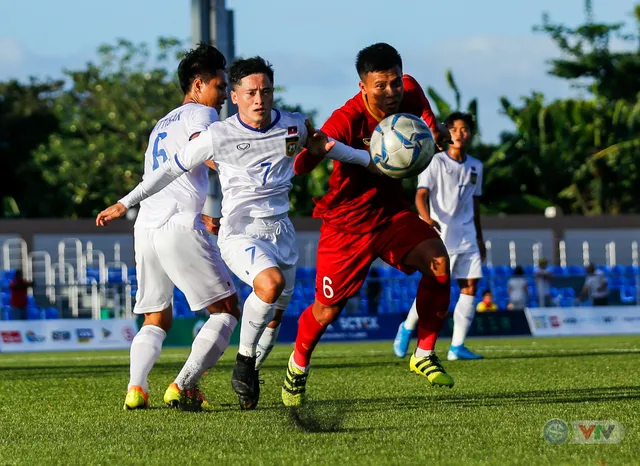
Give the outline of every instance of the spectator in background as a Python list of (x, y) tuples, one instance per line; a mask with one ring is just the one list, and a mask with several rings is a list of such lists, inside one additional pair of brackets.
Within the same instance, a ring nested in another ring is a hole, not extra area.
[(524, 275), (524, 270), (522, 266), (519, 265), (515, 268), (513, 276), (508, 280), (508, 293), (509, 299), (508, 310), (522, 310), (527, 306), (528, 298), (528, 285), (526, 277)]
[(583, 296), (591, 300), (593, 306), (604, 306), (608, 305), (608, 298), (609, 294), (608, 285), (608, 281), (603, 271), (597, 270), (593, 264), (589, 264), (586, 270), (587, 275), (580, 297), (580, 301), (583, 301)]
[(493, 296), (491, 290), (488, 289), (482, 292), (483, 300), (477, 304), (476, 309), (477, 312), (493, 312), (498, 310), (498, 306), (496, 304), (493, 300)]
[(10, 290), (11, 294), (10, 301), (10, 305), (12, 309), (13, 317), (16, 319), (25, 320), (27, 317), (28, 288), (32, 287), (33, 283), (24, 279), (22, 270), (18, 269), (15, 273), (14, 279), (10, 283)]
[(552, 306), (552, 303), (550, 289), (552, 274), (547, 268), (548, 262), (546, 259), (542, 258), (539, 263), (534, 272), (537, 295), (540, 307), (548, 307)]

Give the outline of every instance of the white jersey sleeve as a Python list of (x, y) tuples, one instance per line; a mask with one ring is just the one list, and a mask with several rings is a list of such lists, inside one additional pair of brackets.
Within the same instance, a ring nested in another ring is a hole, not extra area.
[(332, 141), (336, 141), (334, 147), (327, 153), (326, 157), (330, 159), (346, 163), (350, 163), (367, 167), (372, 160), (370, 154), (365, 150), (353, 148), (331, 138), (328, 138)]
[(202, 106), (190, 114), (189, 124), (188, 128), (189, 140), (193, 139), (193, 136), (205, 130), (213, 123), (219, 120), (217, 111), (214, 108)]
[(477, 172), (474, 196), (480, 196), (482, 195), (483, 173), (483, 165), (480, 161), (476, 166), (477, 168)]
[(180, 154), (176, 154), (145, 177), (142, 182), (127, 195), (119, 201), (128, 208), (137, 204), (163, 189), (180, 176), (207, 160), (213, 160), (213, 142), (212, 135), (210, 130), (206, 130), (198, 137), (188, 143)]
[(436, 179), (435, 172), (437, 169), (438, 165), (433, 163), (433, 160), (418, 176), (418, 180), (417, 187), (427, 189), (431, 191), (433, 190), (435, 183), (435, 177)]

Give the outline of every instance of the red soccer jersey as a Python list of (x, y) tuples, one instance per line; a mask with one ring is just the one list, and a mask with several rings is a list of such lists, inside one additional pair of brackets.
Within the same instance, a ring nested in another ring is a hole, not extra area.
[[(384, 176), (373, 175), (362, 166), (334, 161), (334, 168), (329, 181), (329, 191), (316, 204), (313, 217), (320, 218), (325, 222), (352, 233), (365, 233), (383, 226), (390, 221), (392, 216), (407, 208), (408, 204), (404, 199), (402, 181)], [(357, 149), (366, 149), (373, 132), (380, 121), (370, 110), (364, 96), (359, 93), (334, 112), (323, 126), (322, 131), (332, 138)], [(408, 75), (403, 75), (404, 93), (398, 113), (407, 113), (422, 117), (430, 128), (435, 126), (436, 120), (426, 96), (415, 79)], [(322, 158), (311, 156), (305, 149), (297, 157), (294, 166), (295, 172), (299, 174), (308, 173), (321, 162)]]

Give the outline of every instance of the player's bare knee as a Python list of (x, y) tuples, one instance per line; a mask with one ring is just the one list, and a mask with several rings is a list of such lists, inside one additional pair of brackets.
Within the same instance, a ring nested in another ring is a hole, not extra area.
[(144, 315), (144, 319), (143, 326), (152, 325), (160, 328), (167, 332), (171, 329), (173, 317), (172, 308), (170, 305), (168, 308), (160, 312), (148, 313)]
[(254, 280), (254, 291), (261, 300), (267, 303), (275, 303), (282, 293), (286, 285), (286, 280), (280, 269), (273, 267), (261, 272)]
[(238, 319), (240, 318), (240, 311), (238, 303), (238, 298), (236, 292), (232, 295), (224, 298), (206, 307), (207, 311), (211, 314), (220, 313), (226, 313), (231, 315)]
[(469, 279), (465, 280), (459, 280), (458, 282), (461, 294), (469, 295), (471, 296), (475, 296), (477, 292), (478, 284), (479, 279)]

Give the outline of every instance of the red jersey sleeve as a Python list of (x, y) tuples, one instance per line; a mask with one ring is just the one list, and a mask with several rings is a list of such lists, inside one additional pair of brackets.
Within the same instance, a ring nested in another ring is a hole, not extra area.
[(437, 120), (432, 110), (429, 102), (420, 85), (412, 76), (405, 74), (403, 77), (405, 92), (405, 99), (409, 100), (417, 105), (419, 105), (422, 112), (421, 116), (430, 128), (434, 128), (436, 126)]
[[(324, 124), (321, 129), (327, 136), (343, 143), (347, 145), (351, 145), (351, 120), (345, 112), (340, 109), (333, 113), (329, 119)], [(298, 175), (310, 173), (325, 157), (315, 156), (309, 153), (307, 149), (303, 149), (298, 155), (294, 162), (294, 172)]]

